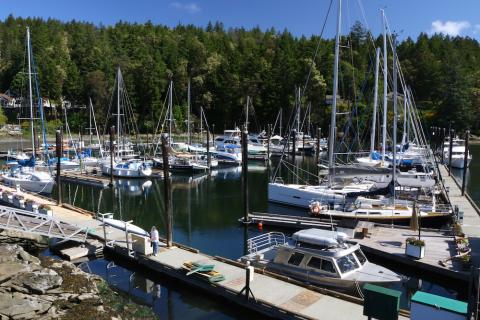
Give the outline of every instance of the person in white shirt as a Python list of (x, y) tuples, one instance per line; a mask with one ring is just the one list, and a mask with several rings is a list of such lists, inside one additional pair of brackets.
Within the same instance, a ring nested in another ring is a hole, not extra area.
[(155, 226), (152, 226), (150, 234), (150, 240), (152, 244), (153, 248), (153, 255), (156, 256), (158, 252), (159, 240), (159, 235), (158, 231)]

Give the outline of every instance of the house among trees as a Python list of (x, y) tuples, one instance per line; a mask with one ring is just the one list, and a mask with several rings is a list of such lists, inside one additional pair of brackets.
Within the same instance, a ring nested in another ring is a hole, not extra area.
[(7, 91), (6, 93), (0, 93), (0, 106), (4, 108), (17, 108), (21, 106), (22, 99), (17, 99), (9, 95)]

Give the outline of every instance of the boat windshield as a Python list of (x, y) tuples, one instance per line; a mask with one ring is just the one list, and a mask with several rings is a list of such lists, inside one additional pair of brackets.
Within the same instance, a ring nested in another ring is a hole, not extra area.
[(351, 253), (347, 255), (337, 259), (337, 264), (341, 272), (342, 273), (346, 273), (354, 270), (358, 268), (359, 268), (359, 266), (353, 255), (353, 253)]
[(357, 249), (354, 253), (361, 265), (364, 265), (367, 261), (367, 259), (363, 253), (360, 249)]

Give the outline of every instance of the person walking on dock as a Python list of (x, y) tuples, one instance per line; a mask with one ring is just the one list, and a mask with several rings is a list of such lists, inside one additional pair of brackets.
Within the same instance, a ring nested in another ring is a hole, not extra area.
[(153, 255), (156, 256), (158, 252), (159, 239), (159, 235), (158, 231), (155, 226), (152, 226), (150, 234), (150, 238), (153, 248)]

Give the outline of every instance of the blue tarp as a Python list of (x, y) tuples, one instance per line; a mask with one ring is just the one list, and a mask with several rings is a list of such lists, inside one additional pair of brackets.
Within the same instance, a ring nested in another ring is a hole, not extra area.
[(33, 154), (32, 157), (30, 159), (26, 160), (18, 160), (18, 164), (19, 166), (28, 167), (34, 167), (35, 165), (35, 157)]

